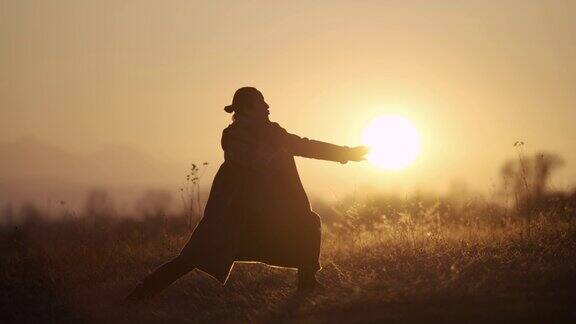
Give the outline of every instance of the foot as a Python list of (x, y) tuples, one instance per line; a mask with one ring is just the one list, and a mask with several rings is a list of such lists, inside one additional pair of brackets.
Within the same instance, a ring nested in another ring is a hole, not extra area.
[(303, 292), (324, 290), (324, 286), (314, 278), (306, 280), (299, 280), (298, 283), (298, 291)]

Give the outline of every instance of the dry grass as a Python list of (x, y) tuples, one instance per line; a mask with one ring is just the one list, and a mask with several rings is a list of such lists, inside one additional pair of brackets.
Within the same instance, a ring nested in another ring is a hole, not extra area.
[(459, 210), (444, 208), (438, 204), (419, 203), (416, 209), (405, 208), (395, 216), (388, 211), (386, 219), (377, 213), (384, 211), (380, 199), (363, 204), (342, 204), (324, 229), (322, 257), (323, 270), (318, 275), (327, 290), (303, 295), (295, 291), (295, 270), (274, 268), (259, 264), (237, 264), (226, 287), (222, 287), (207, 275), (195, 270), (152, 301), (137, 305), (122, 305), (122, 299), (132, 286), (147, 273), (177, 253), (188, 237), (185, 218), (134, 220), (103, 220), (91, 222), (84, 218), (48, 222), (37, 218), (19, 226), (4, 226), (1, 238), (2, 259), (0, 266), (0, 321), (31, 322), (45, 321), (120, 322), (300, 322), (463, 321), (534, 322), (575, 320), (576, 301), (576, 220), (561, 213), (540, 213), (529, 218), (478, 206)]

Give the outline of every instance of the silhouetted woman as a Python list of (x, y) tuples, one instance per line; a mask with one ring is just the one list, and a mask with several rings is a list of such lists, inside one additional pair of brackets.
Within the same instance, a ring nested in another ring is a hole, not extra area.
[(366, 153), (366, 147), (350, 148), (308, 139), (289, 133), (277, 124), (269, 121), (269, 107), (261, 93), (253, 87), (243, 87), (235, 92), (232, 104), (224, 108), (227, 113), (234, 113), (233, 121), (223, 132), (221, 142), (225, 159), (214, 179), (203, 217), (179, 256), (157, 269), (132, 291), (127, 299), (138, 300), (153, 296), (190, 271), (197, 268), (211, 275), (225, 285), (234, 261), (254, 261), (282, 267), (298, 268), (298, 289), (311, 289), (319, 286), (314, 274), (320, 269), (319, 258), (321, 235), (321, 223), (318, 215), (312, 211), (295, 166), (294, 156), (298, 156), (339, 162), (360, 161)]

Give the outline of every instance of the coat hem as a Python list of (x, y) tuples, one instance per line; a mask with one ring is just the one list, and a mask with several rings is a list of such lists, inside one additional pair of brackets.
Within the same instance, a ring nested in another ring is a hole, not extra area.
[[(222, 287), (225, 286), (229, 278), (236, 263), (246, 263), (263, 264), (269, 267), (296, 270), (298, 270), (299, 266), (283, 266), (271, 264), (265, 262), (259, 261), (249, 261), (237, 260), (239, 261), (234, 261), (225, 275), (226, 276), (220, 276), (216, 275), (213, 271), (208, 270), (200, 265), (195, 268), (203, 272), (220, 283)], [(316, 271), (322, 270), (322, 266), (316, 266)]]

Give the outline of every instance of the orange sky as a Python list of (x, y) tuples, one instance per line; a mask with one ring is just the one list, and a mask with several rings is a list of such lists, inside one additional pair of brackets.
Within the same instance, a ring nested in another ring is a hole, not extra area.
[(391, 190), (444, 190), (453, 179), (467, 181), (471, 187), (486, 191), (498, 181), (498, 170), (504, 159), (514, 156), (513, 141), (524, 140), (528, 153), (540, 149), (561, 154), (568, 163), (552, 184), (558, 189), (576, 183), (576, 47), (576, 1), (284, 1), (150, 1), (0, 0), (0, 140), (10, 142), (28, 134), (83, 155), (111, 145), (128, 144), (167, 161), (206, 160), (217, 164), (223, 160), (219, 143), (221, 131), (231, 120), (223, 110), (237, 87), (251, 85), (261, 89), (271, 107), (271, 119), (300, 136), (349, 145), (358, 145), (363, 127), (376, 115), (395, 112), (411, 119), (422, 134), (422, 154), (414, 165), (400, 172), (383, 172), (366, 163), (342, 165), (326, 162), (298, 159), (298, 163), (306, 188), (333, 196), (367, 185), (382, 186)]

